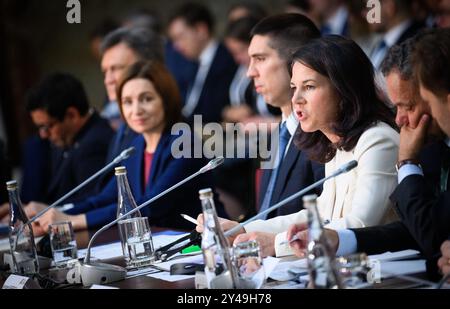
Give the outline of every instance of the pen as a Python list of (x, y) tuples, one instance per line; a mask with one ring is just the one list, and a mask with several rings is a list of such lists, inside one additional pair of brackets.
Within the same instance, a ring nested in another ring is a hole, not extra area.
[(298, 240), (299, 240), (298, 236), (297, 235), (293, 235), (295, 236), (290, 240), (287, 240), (287, 239), (279, 243), (280, 245), (284, 245), (291, 242)]
[(196, 225), (198, 225), (198, 221), (195, 219), (185, 214), (180, 214), (184, 219)]
[[(297, 235), (297, 233), (291, 240), (287, 240), (287, 239), (279, 243), (280, 245), (284, 245), (291, 242), (298, 240), (299, 240), (299, 239)], [(323, 223), (323, 225), (326, 225), (330, 223), (330, 221), (329, 220), (325, 220)]]

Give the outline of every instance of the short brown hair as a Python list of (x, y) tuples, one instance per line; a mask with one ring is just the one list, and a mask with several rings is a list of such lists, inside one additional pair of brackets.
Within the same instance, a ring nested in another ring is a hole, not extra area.
[(423, 86), (438, 96), (447, 95), (450, 91), (450, 76), (449, 72), (450, 68), (450, 29), (433, 29), (422, 33), (418, 40), (413, 56), (414, 70), (417, 78)]
[(132, 79), (141, 78), (148, 80), (152, 83), (158, 93), (162, 98), (165, 115), (165, 125), (164, 130), (166, 131), (170, 130), (173, 125), (181, 120), (181, 97), (175, 80), (164, 65), (159, 62), (151, 62), (139, 61), (128, 68), (117, 89), (117, 97), (120, 110), (123, 117), (122, 102), (122, 91), (125, 84)]

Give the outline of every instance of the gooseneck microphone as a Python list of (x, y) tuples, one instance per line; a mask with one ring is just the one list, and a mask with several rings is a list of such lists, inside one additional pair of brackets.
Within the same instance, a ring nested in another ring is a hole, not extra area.
[[(88, 184), (98, 177), (106, 172), (114, 166), (126, 159), (130, 157), (135, 151), (135, 147), (129, 147), (121, 152), (117, 157), (108, 164), (87, 179), (63, 196), (46, 208), (41, 211), (28, 221), (26, 224), (35, 222), (38, 219), (48, 211), (53, 208), (61, 204), (65, 200), (83, 188)], [(20, 235), (25, 227), (25, 225), (21, 225), (18, 235)], [(19, 237), (16, 238), (18, 241)]]
[(128, 216), (147, 206), (156, 200), (199, 175), (214, 169), (224, 162), (224, 157), (219, 157), (212, 160), (198, 171), (184, 179), (162, 192), (142, 204), (119, 217), (104, 226), (95, 233), (90, 240), (86, 251), (86, 255), (82, 266), (81, 267), (81, 276), (84, 287), (94, 284), (103, 284), (118, 281), (124, 279), (126, 275), (126, 269), (122, 267), (104, 263), (90, 263), (90, 253), (92, 245), (99, 234), (100, 234)]
[(243, 228), (247, 224), (254, 221), (279, 208), (299, 197), (311, 190), (321, 185), (326, 181), (339, 175), (347, 172), (355, 168), (358, 164), (357, 160), (353, 160), (343, 165), (338, 169), (330, 175), (316, 182), (296, 193), (279, 202), (271, 207), (252, 217), (244, 222), (240, 223), (231, 229), (225, 232), (225, 236), (228, 237), (233, 235)]

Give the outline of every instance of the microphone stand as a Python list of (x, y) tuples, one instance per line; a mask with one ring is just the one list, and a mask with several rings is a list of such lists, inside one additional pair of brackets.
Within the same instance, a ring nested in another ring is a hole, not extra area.
[(129, 147), (123, 151), (112, 161), (107, 165), (84, 181), (69, 192), (63, 196), (46, 208), (41, 211), (32, 218), (22, 225), (19, 229), (14, 248), (16, 248), (19, 237), (22, 233), (25, 226), (34, 222), (51, 209), (55, 207), (81, 189), (98, 177), (110, 169), (117, 164), (126, 159), (130, 157), (134, 152), (136, 147)]
[(324, 182), (341, 174), (349, 171), (356, 167), (358, 164), (356, 160), (352, 160), (342, 166), (332, 174), (316, 182), (296, 193), (279, 202), (271, 207), (254, 216), (250, 218), (244, 222), (240, 223), (231, 229), (225, 232), (225, 236), (228, 237), (232, 236), (236, 233), (241, 229), (247, 224), (256, 220), (277, 209), (281, 207), (304, 194), (313, 189), (319, 186), (324, 183)]
[(92, 245), (99, 234), (108, 229), (126, 217), (134, 213), (147, 206), (156, 200), (201, 174), (213, 169), (225, 162), (223, 157), (219, 157), (212, 160), (206, 165), (198, 171), (162, 192), (130, 211), (117, 218), (101, 228), (94, 234), (89, 242), (83, 264), (81, 267), (81, 276), (84, 287), (94, 284), (103, 284), (117, 281), (125, 279), (126, 273), (126, 269), (122, 267), (104, 263), (90, 263), (90, 252)]

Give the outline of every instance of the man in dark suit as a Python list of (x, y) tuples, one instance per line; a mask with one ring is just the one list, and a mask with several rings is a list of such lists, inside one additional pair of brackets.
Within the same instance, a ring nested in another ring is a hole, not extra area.
[[(76, 78), (67, 74), (57, 73), (47, 77), (34, 89), (30, 93), (27, 106), (34, 124), (38, 127), (41, 139), (49, 139), (51, 144), (50, 159), (50, 177), (44, 202), (51, 203), (72, 189), (104, 166), (105, 158), (109, 142), (112, 137), (113, 132), (107, 121), (103, 119), (90, 107), (82, 84)], [(91, 195), (97, 192), (97, 186), (88, 186), (71, 197), (69, 201), (75, 201)], [(38, 182), (42, 180), (38, 179), (34, 180)]]
[[(365, 252), (369, 254), (375, 254), (387, 251), (397, 251), (411, 248), (420, 250), (428, 261), (427, 265), (429, 273), (433, 278), (436, 274), (436, 258), (440, 245), (450, 234), (450, 227), (448, 223), (450, 218), (450, 204), (448, 186), (441, 188), (442, 179), (441, 168), (448, 157), (448, 151), (450, 144), (441, 129), (441, 123), (435, 118), (429, 119), (432, 112), (429, 104), (420, 95), (417, 84), (413, 75), (412, 56), (421, 37), (419, 36), (394, 47), (389, 52), (382, 65), (382, 71), (386, 78), (388, 94), (392, 102), (397, 108), (396, 122), (401, 127), (398, 169), (399, 185), (391, 196), (401, 220), (387, 225), (367, 228), (335, 231), (330, 229), (325, 231), (337, 255), (345, 255), (355, 252)], [(305, 227), (291, 227), (288, 237), (299, 232), (300, 239), (307, 239), (306, 231), (298, 232)], [(292, 244), (299, 254), (306, 243), (297, 241)]]
[[(440, 191), (438, 195), (424, 196), (423, 203), (428, 206), (428, 211), (422, 214), (431, 218), (429, 226), (420, 225), (421, 221), (411, 216), (413, 209), (407, 211), (410, 229), (416, 228), (425, 235), (423, 237), (431, 240), (433, 246), (441, 243), (444, 239), (448, 239), (450, 234), (450, 196), (449, 185), (450, 155), (450, 44), (450, 29), (446, 28), (427, 32), (419, 38), (414, 54), (415, 65), (414, 69), (418, 77), (421, 97), (430, 104), (431, 114), (446, 135), (445, 143), (448, 147), (443, 152), (443, 158), (441, 166), (441, 172)], [(439, 259), (438, 264), (440, 270), (447, 278), (450, 273), (450, 241), (446, 240), (440, 247), (442, 255)], [(421, 137), (430, 117), (421, 119), (421, 124), (414, 131), (410, 132), (410, 137)], [(411, 190), (418, 189), (423, 185), (423, 178), (416, 177), (415, 186), (407, 189), (413, 194)], [(420, 143), (412, 146), (420, 147)], [(435, 258), (439, 257), (438, 253)]]
[(225, 106), (229, 105), (229, 88), (236, 71), (237, 67), (232, 57), (224, 45), (216, 41), (213, 36), (214, 24), (213, 18), (209, 10), (203, 5), (192, 3), (186, 3), (176, 9), (170, 18), (168, 31), (175, 48), (184, 56), (188, 59), (198, 62), (198, 67), (195, 78), (192, 80), (182, 112), (185, 118), (192, 124), (195, 115), (201, 115), (203, 122), (220, 122), (222, 119), (222, 111)]
[[(260, 185), (258, 202), (260, 211), (264, 210), (285, 198), (293, 194), (324, 176), (324, 170), (323, 165), (310, 161), (305, 154), (294, 145), (292, 139), (298, 126), (298, 122), (292, 112), (291, 102), (290, 79), (287, 64), (290, 54), (308, 41), (321, 35), (312, 21), (301, 15), (295, 14), (282, 14), (263, 19), (252, 30), (252, 39), (249, 47), (250, 65), (247, 73), (253, 80), (257, 92), (262, 95), (269, 105), (280, 108), (282, 113), (282, 121), (280, 125), (280, 139), (278, 143), (271, 141), (272, 145), (278, 145), (278, 166), (271, 169), (264, 169)], [(294, 213), (302, 209), (302, 201), (296, 200), (282, 208), (269, 214), (267, 218)]]
[(370, 58), (375, 68), (379, 69), (382, 61), (386, 55), (390, 47), (396, 44), (400, 44), (405, 40), (413, 36), (421, 29), (425, 26), (425, 23), (414, 21), (412, 10), (413, 10), (411, 1), (407, 0), (384, 0), (381, 6), (381, 12), (380, 23), (370, 23), (371, 30), (382, 35), (381, 37), (370, 53)]
[[(251, 58), (247, 75), (253, 79), (256, 90), (269, 105), (280, 108), (282, 113), (282, 120), (278, 129), (280, 133), (273, 136), (279, 136), (279, 142), (271, 140), (273, 152), (275, 165), (268, 169), (264, 169), (259, 190), (259, 212), (264, 211), (276, 203), (297, 192), (316, 181), (324, 177), (324, 166), (309, 160), (304, 152), (300, 151), (292, 141), (293, 137), (298, 126), (298, 122), (292, 112), (290, 82), (290, 78), (287, 63), (291, 54), (310, 40), (320, 36), (320, 32), (310, 19), (302, 15), (293, 13), (270, 16), (260, 21), (252, 30), (252, 38), (248, 52)], [(294, 213), (304, 208), (300, 197), (281, 208), (268, 214), (267, 218)], [(259, 240), (261, 247), (265, 248), (267, 244), (274, 242), (275, 234), (246, 231), (250, 233), (241, 236)], [(237, 222), (222, 220), (222, 229), (227, 230), (235, 226)], [(197, 231), (202, 231), (203, 219), (200, 215)], [(242, 238), (242, 242), (248, 240)], [(319, 195), (321, 190), (316, 191)]]

